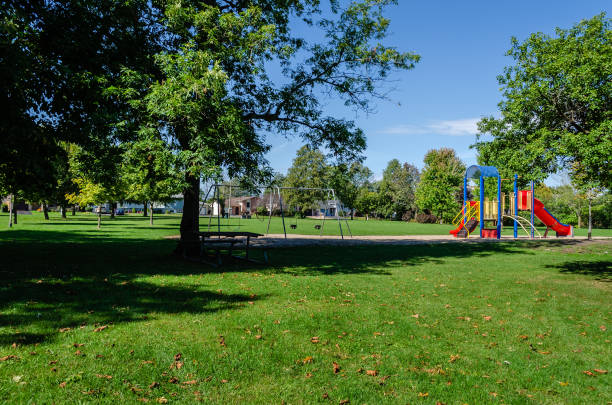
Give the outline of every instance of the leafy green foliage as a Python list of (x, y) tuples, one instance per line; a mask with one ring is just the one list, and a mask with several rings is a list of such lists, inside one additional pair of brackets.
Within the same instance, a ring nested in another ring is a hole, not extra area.
[[(303, 146), (297, 151), (297, 155), (287, 173), (283, 186), (295, 188), (314, 188), (323, 189), (329, 187), (328, 182), (330, 169), (322, 152), (307, 146)], [(283, 190), (282, 193), (284, 201), (288, 209), (294, 210), (299, 212), (303, 215), (315, 208), (318, 208), (317, 204), (331, 197), (326, 191), (316, 190)]]
[(612, 32), (610, 19), (602, 14), (579, 23), (567, 30), (557, 29), (555, 38), (539, 33), (533, 34), (522, 43), (513, 37), (512, 47), (507, 54), (513, 58), (515, 64), (506, 68), (504, 74), (497, 78), (503, 92), (503, 99), (499, 104), (502, 118), (486, 117), (479, 122), (479, 132), (492, 135), (493, 141), (480, 141), (475, 144), (483, 163), (495, 165), (502, 171), (502, 177), (518, 172), (526, 179), (542, 180), (560, 168), (568, 169), (584, 183), (594, 182), (601, 187), (609, 189), (612, 184), (612, 171), (603, 168), (609, 167), (612, 154), (612, 83), (609, 79), (612, 74)]
[(447, 222), (451, 221), (461, 207), (460, 202), (462, 198), (459, 192), (462, 188), (462, 182), (465, 170), (465, 166), (456, 155), (454, 149), (444, 148), (435, 150), (431, 150), (425, 155), (424, 160), (425, 166), (421, 173), (421, 180), (416, 191), (416, 203), (419, 209), (429, 211), (441, 219)]
[(416, 188), (419, 181), (419, 172), (416, 167), (408, 163), (401, 164), (397, 159), (393, 159), (388, 164), (386, 168), (383, 172), (383, 177), (379, 184), (378, 196), (379, 202), (378, 211), (386, 217), (394, 215), (398, 219), (405, 219), (404, 214), (408, 213), (407, 217), (412, 217), (412, 213), (416, 210), (415, 199)]

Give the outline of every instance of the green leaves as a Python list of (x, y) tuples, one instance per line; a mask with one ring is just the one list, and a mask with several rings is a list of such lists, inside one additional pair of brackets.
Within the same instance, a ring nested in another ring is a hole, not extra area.
[(501, 118), (486, 117), (479, 124), (479, 133), (492, 135), (494, 139), (490, 142), (478, 142), (474, 145), (478, 150), (483, 163), (496, 165), (503, 171), (514, 172), (535, 180), (542, 180), (549, 174), (561, 168), (568, 169), (573, 173), (574, 177), (596, 182), (608, 189), (612, 184), (612, 171), (604, 168), (609, 167), (612, 154), (612, 136), (610, 132), (612, 119), (612, 63), (612, 37), (611, 22), (603, 13), (588, 20), (584, 20), (567, 30), (557, 29), (556, 36), (550, 37), (541, 33), (535, 33), (522, 43), (513, 37), (512, 47), (507, 54), (513, 58), (515, 64), (506, 68), (498, 80), (502, 87), (503, 99), (500, 103)]

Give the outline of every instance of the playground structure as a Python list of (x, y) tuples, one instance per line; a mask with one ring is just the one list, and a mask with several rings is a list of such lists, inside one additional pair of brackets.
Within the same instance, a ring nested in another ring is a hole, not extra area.
[[(340, 201), (336, 198), (335, 190), (331, 188), (315, 188), (270, 186), (264, 187), (254, 186), (252, 190), (257, 190), (256, 195), (236, 197), (241, 187), (229, 184), (214, 183), (209, 188), (200, 204), (200, 215), (208, 216), (208, 224), (207, 231), (211, 232), (216, 226), (217, 232), (221, 231), (222, 218), (227, 218), (227, 227), (231, 227), (230, 223), (231, 217), (238, 218), (238, 223), (234, 230), (239, 229), (241, 218), (250, 219), (252, 214), (256, 214), (257, 207), (264, 207), (268, 218), (265, 234), (269, 236), (272, 217), (274, 212), (280, 215), (285, 239), (287, 239), (287, 233), (286, 214), (288, 206), (283, 200), (283, 191), (319, 193), (321, 198), (318, 202), (321, 205), (317, 211), (322, 214), (311, 218), (320, 220), (313, 228), (318, 231), (319, 237), (323, 235), (326, 218), (331, 217), (337, 221), (341, 238), (344, 239), (345, 232), (342, 225), (343, 220), (349, 236), (353, 237), (347, 220), (344, 214), (345, 210)], [(297, 215), (295, 222), (288, 227), (293, 230), (297, 229)], [(216, 225), (212, 223), (212, 217), (217, 217)], [(223, 197), (220, 191), (224, 190)]]
[[(550, 229), (554, 230), (557, 237), (573, 236), (573, 227), (562, 223), (555, 218), (534, 195), (534, 182), (530, 181), (530, 190), (518, 190), (518, 175), (514, 174), (514, 192), (507, 195), (501, 191), (502, 179), (496, 167), (492, 166), (471, 165), (466, 171), (464, 178), (464, 201), (462, 209), (452, 221), (456, 228), (449, 233), (458, 238), (468, 238), (480, 224), (480, 238), (495, 238), (500, 239), (503, 227), (503, 218), (509, 218), (513, 220), (513, 232), (514, 238), (518, 238), (518, 227), (522, 228), (532, 239), (536, 236), (546, 238)], [(490, 200), (485, 197), (485, 178), (497, 178), (497, 200)], [(469, 179), (479, 179), (479, 201), (468, 201), (468, 183)], [(542, 236), (533, 223), (536, 216), (546, 227), (546, 232)], [(519, 211), (530, 211), (530, 221), (519, 215)]]

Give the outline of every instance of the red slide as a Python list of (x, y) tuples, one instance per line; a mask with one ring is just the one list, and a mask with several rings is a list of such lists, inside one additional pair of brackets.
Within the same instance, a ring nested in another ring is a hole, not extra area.
[[(556, 232), (557, 236), (566, 236), (570, 235), (573, 236), (573, 229), (571, 225), (567, 225), (562, 223), (555, 218), (544, 206), (542, 202), (536, 198), (534, 198), (534, 214), (548, 227)], [(528, 196), (528, 191), (520, 191), (523, 201), (527, 201), (526, 200)]]

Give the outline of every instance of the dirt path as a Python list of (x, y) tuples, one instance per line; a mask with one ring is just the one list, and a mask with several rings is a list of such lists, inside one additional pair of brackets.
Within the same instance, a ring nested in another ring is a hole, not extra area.
[[(478, 238), (462, 239), (455, 238), (451, 235), (398, 235), (391, 236), (375, 235), (346, 237), (343, 239), (339, 236), (298, 235), (292, 234), (288, 234), (286, 240), (283, 234), (271, 234), (256, 239), (252, 239), (251, 243), (253, 247), (264, 246), (269, 248), (286, 247), (319, 246), (352, 246), (375, 245), (408, 245), (442, 243), (491, 243), (511, 241), (515, 239), (511, 237), (503, 237), (499, 240), (495, 239), (482, 239)], [(533, 241), (562, 241), (570, 243), (581, 242), (587, 242), (587, 237), (558, 238), (554, 238), (541, 239), (537, 238)], [(594, 241), (612, 240), (612, 238), (602, 237), (594, 237)], [(529, 241), (527, 237), (520, 237), (516, 240)], [(166, 238), (178, 239), (178, 235), (174, 235)]]

